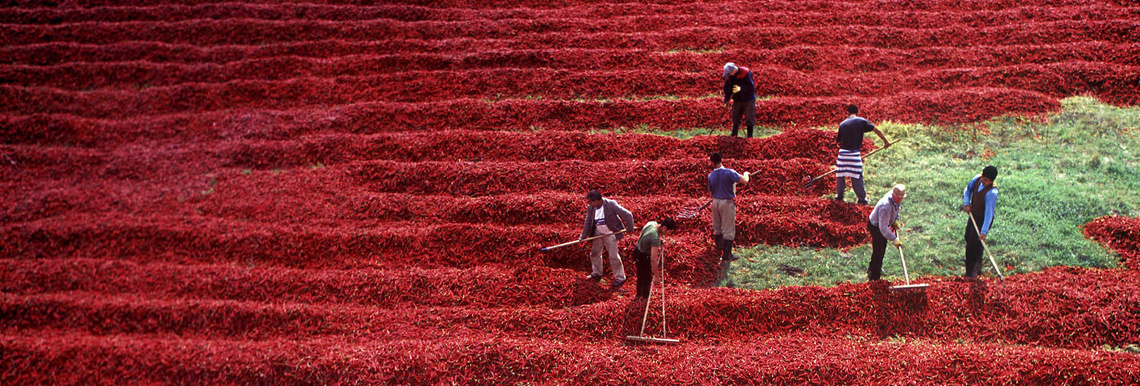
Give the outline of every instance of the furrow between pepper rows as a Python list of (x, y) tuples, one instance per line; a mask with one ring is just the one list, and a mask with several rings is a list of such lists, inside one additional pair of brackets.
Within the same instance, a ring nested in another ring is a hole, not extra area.
[[(246, 109), (140, 116), (115, 119), (96, 119), (67, 114), (0, 115), (0, 139), (9, 144), (91, 146), (159, 140), (208, 141), (215, 140), (293, 140), (300, 136), (333, 133), (373, 134), (411, 131), (432, 132), (456, 128), (484, 131), (512, 131), (544, 128), (543, 132), (569, 131), (573, 132), (646, 126), (666, 130), (713, 127), (724, 131), (728, 124), (718, 100), (585, 102), (514, 100), (491, 103), (469, 100), (424, 104), (390, 103), (360, 103), (344, 106), (321, 108), (314, 106), (284, 110)], [(781, 98), (758, 101), (758, 123), (762, 125), (798, 126), (817, 125), (831, 126), (843, 118), (842, 111), (848, 103), (859, 103), (868, 118), (882, 116), (896, 122), (970, 122), (1014, 111), (1029, 115), (1059, 109), (1058, 101), (1043, 94), (1003, 90), (973, 90), (955, 92), (907, 93), (885, 98)], [(440, 110), (455, 112), (441, 116), (433, 112)], [(74, 109), (76, 113), (83, 114), (83, 109)]]
[(395, 47), (389, 42), (331, 40), (259, 45), (200, 46), (154, 42), (122, 42), (103, 45), (68, 43), (52, 43), (0, 47), (0, 56), (6, 64), (38, 66), (76, 66), (90, 64), (109, 66), (133, 66), (171, 64), (225, 66), (226, 70), (244, 72), (259, 69), (288, 68), (303, 74), (306, 70), (315, 74), (358, 71), (371, 73), (511, 67), (522, 68), (552, 68), (578, 70), (619, 69), (635, 61), (643, 66), (668, 71), (703, 71), (720, 67), (727, 61), (736, 61), (757, 69), (766, 65), (781, 66), (803, 71), (818, 69), (853, 72), (870, 71), (898, 71), (908, 69), (975, 67), (979, 63), (991, 63), (995, 65), (1048, 64), (1066, 61), (1102, 62), (1131, 64), (1140, 49), (1140, 42), (1115, 43), (1096, 41), (1043, 44), (956, 47), (934, 46), (903, 49), (833, 45), (792, 45), (777, 49), (758, 49), (751, 47), (703, 52), (686, 51), (680, 46), (665, 52), (638, 48), (622, 49), (596, 48), (532, 48), (503, 49), (501, 40), (409, 41)]
[[(708, 344), (770, 338), (795, 333), (834, 338), (853, 336), (879, 340), (894, 337), (928, 339), (949, 343), (959, 340), (1065, 348), (1099, 349), (1102, 345), (1125, 345), (1140, 339), (1140, 325), (1130, 316), (1140, 311), (1140, 298), (1135, 289), (1140, 282), (1135, 271), (1097, 271), (1066, 268), (1012, 277), (1003, 284), (989, 281), (970, 283), (928, 278), (932, 286), (925, 294), (900, 294), (888, 292), (886, 283), (845, 284), (833, 288), (793, 287), (764, 292), (721, 289), (692, 289), (676, 286), (669, 289), (668, 323), (673, 337), (689, 342)], [(563, 309), (513, 308), (483, 309), (410, 306), (402, 309), (381, 309), (373, 307), (284, 303), (257, 303), (210, 300), (170, 300), (76, 292), (29, 295), (0, 294), (0, 325), (7, 329), (51, 328), (84, 330), (96, 334), (144, 333), (209, 338), (264, 339), (277, 336), (306, 337), (333, 336), (349, 337), (382, 336), (398, 339), (419, 339), (430, 335), (445, 339), (469, 332), (583, 342), (617, 339), (638, 333), (644, 302), (620, 299)], [(660, 322), (659, 313), (648, 319), (648, 325), (656, 327)]]
[[(393, 39), (438, 40), (464, 38), (494, 38), (511, 37), (514, 43), (534, 47), (565, 47), (656, 48), (665, 43), (666, 49), (699, 45), (692, 48), (773, 48), (799, 44), (831, 44), (913, 48), (948, 44), (963, 47), (974, 44), (990, 45), (1037, 44), (1044, 42), (1106, 41), (1120, 43), (1134, 42), (1140, 23), (1133, 19), (1125, 18), (1116, 20), (1067, 20), (1044, 22), (1031, 21), (978, 28), (964, 25), (954, 25), (931, 28), (838, 25), (791, 28), (768, 26), (726, 26), (661, 28), (651, 25), (619, 24), (583, 19), (561, 25), (532, 20), (514, 20), (510, 23), (480, 22), (405, 23), (389, 20), (351, 22), (325, 21), (198, 20), (157, 24), (144, 22), (104, 23), (80, 23), (69, 25), (0, 25), (0, 40), (12, 45), (21, 45), (60, 42), (103, 44), (127, 41), (151, 41), (203, 45), (280, 43), (297, 41), (298, 37), (308, 40), (328, 39), (373, 40), (378, 36)], [(704, 24), (716, 19), (703, 19)]]
[[(760, 139), (729, 138), (716, 135), (702, 135), (686, 139), (650, 134), (590, 134), (582, 132), (549, 131), (525, 132), (450, 130), (423, 132), (400, 132), (365, 135), (343, 134), (324, 134), (287, 140), (263, 141), (253, 140), (224, 142), (211, 151), (228, 166), (263, 169), (314, 165), (319, 162), (328, 165), (369, 160), (420, 161), (495, 161), (540, 162), (575, 160), (660, 160), (704, 157), (718, 151), (727, 159), (783, 159), (806, 158), (829, 164), (834, 157), (834, 132), (791, 128), (782, 133)], [(863, 144), (866, 151), (876, 148), (869, 139)]]
[[(210, 65), (202, 65), (185, 71), (170, 65), (94, 65), (68, 66), (51, 70), (0, 65), (0, 77), (28, 87), (44, 87), (54, 91), (94, 90), (135, 92), (135, 88), (142, 83), (152, 88), (219, 87), (218, 95), (234, 94), (229, 89), (253, 89), (266, 94), (295, 94), (308, 96), (321, 93), (300, 91), (332, 88), (342, 84), (355, 84), (351, 93), (341, 89), (339, 100), (331, 95), (319, 97), (333, 101), (365, 101), (424, 102), (471, 98), (494, 100), (505, 98), (532, 98), (537, 93), (544, 99), (669, 98), (715, 96), (723, 83), (714, 66), (697, 73), (655, 70), (590, 70), (584, 71), (514, 68), (481, 69), (454, 71), (419, 71), (373, 75), (355, 69), (353, 74), (308, 74), (285, 67), (236, 72)], [(1045, 65), (1024, 65), (861, 73), (857, 74), (816, 71), (805, 72), (781, 67), (753, 67), (752, 72), (757, 80), (756, 95), (772, 97), (823, 97), (839, 95), (885, 96), (907, 91), (934, 91), (967, 88), (1008, 88), (1039, 92), (1058, 98), (1077, 94), (1110, 95), (1127, 95), (1135, 93), (1134, 85), (1140, 81), (1140, 67), (1102, 62), (1063, 62)], [(447, 90), (426, 94), (424, 90)]]
[[(508, 9), (524, 8), (551, 9), (588, 5), (606, 6), (619, 8), (624, 5), (628, 8), (627, 3), (614, 2), (610, 0), (562, 1), (535, 4), (516, 0), (482, 0), (478, 2), (464, 2), (458, 1), (446, 3), (437, 1), (427, 2), (418, 0), (385, 3), (394, 6), (416, 6), (434, 9), (444, 7), (482, 10), (503, 8)], [(84, 8), (115, 7), (145, 7), (178, 5), (187, 6), (207, 4), (224, 4), (230, 1), (168, 0), (76, 0), (75, 5)], [(919, 8), (934, 10), (974, 9), (1005, 9), (1022, 7), (1025, 3), (1006, 0), (955, 0), (940, 2), (936, 5), (926, 5)], [(869, 5), (864, 1), (836, 1), (831, 3), (852, 6), (865, 6), (874, 9), (914, 10), (917, 6), (909, 4), (897, 4)], [(1045, 6), (1068, 7), (1086, 5), (1088, 0), (1044, 0), (1036, 3)], [(278, 6), (298, 3), (308, 5), (313, 3), (297, 0), (258, 0), (253, 3)], [(693, 5), (693, 2), (670, 0), (654, 0), (642, 4), (663, 6), (682, 5)], [(335, 5), (354, 4), (357, 2), (345, 0), (332, 0), (321, 2)]]
[[(613, 384), (641, 381), (652, 383), (697, 384), (711, 382), (728, 384), (781, 383), (791, 379), (822, 383), (941, 383), (966, 379), (989, 383), (1028, 384), (1101, 383), (1111, 385), (1127, 384), (1135, 379), (1140, 362), (1135, 355), (1089, 350), (1071, 350), (990, 344), (963, 345), (922, 342), (899, 343), (821, 338), (801, 333), (762, 341), (703, 346), (684, 344), (674, 347), (620, 347), (529, 338), (505, 338), (472, 333), (450, 339), (391, 340), (374, 338), (301, 340), (277, 338), (258, 341), (212, 340), (130, 334), (98, 336), (76, 331), (54, 331), (33, 336), (9, 333), (0, 336), (0, 367), (14, 383), (82, 383), (86, 380), (110, 378), (130, 382), (195, 383), (261, 383), (268, 379), (289, 383), (378, 383), (421, 384), (449, 383), (468, 384), (540, 383)], [(35, 368), (48, 371), (16, 371)], [(664, 367), (661, 363), (684, 364)], [(909, 366), (899, 364), (904, 357)]]
[[(582, 132), (518, 132), (449, 130), (429, 132), (400, 132), (365, 135), (337, 133), (325, 133), (285, 140), (227, 140), (203, 142), (156, 143), (108, 145), (106, 149), (69, 146), (0, 145), (0, 149), (21, 170), (0, 169), (0, 174), (12, 174), (24, 177), (58, 178), (71, 172), (91, 177), (94, 170), (106, 169), (117, 163), (152, 166), (172, 175), (171, 170), (209, 170), (224, 166), (257, 169), (282, 169), (375, 160), (412, 161), (540, 162), (576, 160), (660, 160), (704, 157), (718, 151), (727, 159), (783, 159), (806, 158), (829, 164), (834, 158), (834, 132), (792, 128), (782, 133), (763, 138), (749, 140), (719, 136), (698, 136), (686, 139), (650, 134), (590, 134)], [(876, 148), (869, 138), (864, 145), (865, 152)]]
[[(441, 1), (419, 0), (398, 0), (389, 3), (439, 8), (439, 7), (458, 7), (482, 9), (487, 8), (507, 8), (530, 7), (542, 9), (593, 4), (607, 5), (616, 4), (611, 0), (589, 0), (585, 1), (571, 0), (562, 0), (546, 2), (539, 4), (530, 3), (518, 0), (484, 0), (474, 1), (452, 0)], [(1018, 8), (1026, 3), (1008, 0), (985, 0), (981, 1), (965, 0), (940, 1), (935, 5), (916, 5), (908, 3), (883, 3), (860, 1), (840, 1), (835, 3), (856, 6), (862, 5), (875, 9), (905, 11), (918, 9), (945, 10), (984, 9), (999, 9)], [(1048, 0), (1034, 3), (1043, 6), (1067, 7), (1087, 5), (1090, 1), (1082, 0)], [(650, 4), (690, 6), (694, 4), (702, 4), (689, 1), (673, 0), (655, 0), (645, 3)], [(1126, 0), (1115, 0), (1114, 3), (1120, 5), (1130, 5)], [(130, 0), (134, 1), (165, 1), (163, 0)], [(716, 6), (721, 3), (711, 3)], [(615, 3), (620, 5), (625, 3)]]
[[(236, 263), (310, 269), (473, 267), (492, 264), (536, 264), (562, 268), (585, 268), (585, 246), (567, 247), (543, 254), (540, 248), (578, 239), (582, 228), (578, 220), (568, 224), (503, 225), (484, 223), (383, 222), (367, 225), (342, 221), (336, 227), (298, 224), (284, 225), (205, 217), (128, 216), (113, 214), (76, 214), (72, 213), (44, 220), (7, 225), (0, 246), (5, 256), (23, 259), (60, 258), (125, 259), (141, 263), (165, 262), (184, 264), (209, 264)], [(852, 209), (842, 207), (832, 211), (822, 208), (815, 214), (773, 212), (764, 218), (750, 217), (738, 220), (736, 242), (741, 246), (763, 243), (772, 244), (847, 247), (866, 242), (864, 215), (839, 218), (831, 217)], [(703, 284), (716, 280), (717, 259), (705, 221), (693, 220), (692, 224), (682, 226), (679, 234), (670, 240), (670, 270), (683, 282)], [(636, 235), (621, 240), (621, 248), (628, 254)]]
[[(578, 160), (526, 163), (504, 162), (463, 162), (435, 161), (415, 162), (367, 161), (349, 164), (343, 167), (348, 183), (374, 192), (479, 196), (492, 194), (527, 193), (546, 191), (584, 192), (595, 188), (612, 195), (686, 195), (692, 197), (707, 197), (708, 174), (710, 170), (708, 157), (698, 158), (652, 161), (630, 161), (590, 162)], [(826, 192), (825, 186), (819, 185), (809, 191), (800, 189), (803, 177), (820, 175), (830, 170), (826, 165), (811, 159), (769, 160), (737, 160), (729, 165), (740, 173), (756, 172), (751, 192), (769, 194), (810, 195)]]
[[(170, 22), (209, 19), (213, 20), (234, 19), (357, 21), (376, 19), (391, 19), (407, 22), (435, 21), (442, 22), (530, 19), (551, 20), (581, 18), (600, 19), (629, 22), (634, 18), (646, 19), (640, 23), (655, 23), (659, 26), (674, 26), (692, 22), (698, 16), (701, 23), (712, 22), (722, 25), (732, 25), (726, 19), (739, 23), (742, 17), (747, 17), (750, 25), (768, 25), (786, 23), (799, 26), (849, 24), (874, 25), (904, 25), (963, 24), (973, 26), (999, 25), (1028, 20), (1043, 21), (1084, 19), (1093, 20), (1128, 18), (1134, 14), (1130, 9), (1091, 5), (1060, 7), (1043, 7), (1034, 5), (995, 9), (984, 6), (972, 9), (930, 7), (926, 9), (890, 9), (888, 5), (873, 7), (868, 5), (825, 1), (804, 2), (770, 2), (761, 8), (739, 3), (722, 4), (694, 3), (681, 6), (646, 4), (631, 8), (622, 4), (599, 4), (571, 6), (557, 9), (539, 9), (528, 7), (508, 9), (432, 8), (421, 6), (382, 5), (374, 6), (349, 6), (322, 4), (273, 4), (217, 3), (213, 4), (137, 6), (62, 9), (58, 8), (8, 8), (0, 10), (0, 24), (70, 24), (86, 22)], [(714, 13), (733, 17), (714, 18), (709, 15)]]
[[(148, 122), (159, 121), (169, 114), (223, 112), (229, 127), (242, 129), (239, 135), (277, 138), (306, 133), (284, 132), (272, 125), (287, 118), (302, 118), (309, 125), (328, 130), (373, 133), (377, 132), (458, 128), (485, 130), (561, 130), (576, 131), (620, 128), (647, 127), (665, 130), (718, 127), (726, 124), (728, 112), (721, 103), (721, 98), (635, 101), (508, 100), (495, 102), (475, 99), (461, 99), (425, 103), (374, 102), (366, 95), (345, 91), (339, 82), (284, 81), (276, 84), (243, 81), (219, 85), (186, 85), (139, 91), (106, 91), (78, 92), (0, 85), (0, 97), (12, 101), (0, 108), (0, 112), (21, 116), (4, 119), (5, 137), (46, 136), (42, 127), (19, 127), (29, 119), (42, 119), (44, 115), (126, 120), (146, 117)], [(883, 116), (897, 122), (922, 123), (956, 123), (977, 121), (1005, 114), (1030, 115), (1058, 110), (1057, 99), (1039, 92), (1002, 88), (963, 88), (952, 90), (930, 91), (913, 90), (885, 96), (782, 97), (757, 101), (757, 124), (779, 126), (834, 124), (848, 104), (856, 103), (872, 117)], [(1123, 103), (1138, 100), (1137, 94), (1111, 95), (1101, 96), (1112, 102)], [(312, 116), (284, 113), (278, 110), (311, 112)], [(228, 127), (203, 129), (216, 133)], [(272, 126), (250, 127), (261, 121)], [(168, 130), (189, 131), (181, 128), (164, 128)]]
[[(476, 197), (460, 197), (441, 195), (349, 193), (336, 195), (304, 193), (311, 187), (303, 185), (271, 193), (266, 189), (255, 188), (259, 183), (253, 182), (246, 188), (222, 185), (216, 188), (217, 197), (197, 201), (189, 206), (195, 212), (214, 217), (282, 224), (349, 222), (366, 225), (378, 219), (385, 221), (413, 221), (423, 223), (459, 223), (508, 225), (568, 225), (581, 226), (586, 206), (585, 191), (572, 193), (543, 191), (523, 194), (517, 193)], [(785, 230), (790, 238), (782, 240), (775, 235), (762, 237), (763, 242), (777, 244), (799, 239), (803, 234), (793, 230), (810, 222), (829, 223), (833, 226), (864, 226), (870, 208), (835, 202), (829, 199), (755, 194), (750, 188), (741, 188), (736, 199), (738, 227), (750, 230), (769, 228)], [(671, 194), (649, 196), (609, 196), (633, 213), (636, 226), (667, 217), (675, 217), (682, 208), (697, 208), (708, 201), (708, 197), (686, 198)], [(709, 215), (705, 210), (698, 219), (683, 223), (682, 227), (702, 229), (707, 225)], [(766, 218), (779, 218), (797, 223), (789, 226), (762, 220)], [(576, 232), (565, 237), (577, 236)]]
[[(559, 308), (589, 304), (609, 299), (614, 293), (584, 279), (587, 272), (527, 264), (517, 265), (487, 265), (470, 268), (402, 269), (311, 270), (248, 266), (239, 264), (204, 265), (183, 265), (163, 263), (142, 264), (121, 260), (64, 259), (22, 260), (0, 260), (0, 292), (28, 295), (67, 292), (85, 292), (109, 295), (132, 295), (171, 300), (220, 300), (269, 303), (299, 303), (333, 305), (357, 305), (384, 308), (402, 308), (414, 306), (495, 308), (500, 307), (538, 307)], [(586, 254), (581, 254), (581, 261), (585, 266)]]

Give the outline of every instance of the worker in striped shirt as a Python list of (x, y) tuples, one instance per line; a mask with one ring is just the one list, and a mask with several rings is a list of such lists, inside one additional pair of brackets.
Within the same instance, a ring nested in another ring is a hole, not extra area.
[(839, 126), (836, 139), (839, 149), (836, 165), (836, 201), (843, 201), (846, 188), (845, 179), (849, 178), (858, 199), (858, 204), (863, 205), (867, 204), (863, 177), (861, 149), (865, 132), (873, 132), (881, 138), (884, 144), (883, 148), (888, 148), (891, 144), (882, 132), (864, 118), (857, 116), (859, 110), (857, 106), (853, 104), (847, 107), (848, 116)]

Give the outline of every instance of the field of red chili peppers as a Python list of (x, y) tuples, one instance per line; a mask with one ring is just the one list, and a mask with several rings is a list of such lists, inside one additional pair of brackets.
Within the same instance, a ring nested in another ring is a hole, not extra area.
[[(620, 241), (630, 283), (615, 293), (588, 280), (587, 250), (580, 246), (539, 253), (541, 247), (578, 239), (588, 189), (597, 188), (633, 212), (637, 226), (705, 203), (708, 153), (719, 150), (730, 168), (757, 173), (737, 198), (737, 244), (846, 248), (867, 243), (866, 208), (824, 200), (833, 179), (800, 189), (801, 178), (830, 171), (835, 136), (806, 126), (835, 126), (850, 102), (872, 121), (942, 124), (970, 123), (1005, 114), (1036, 115), (1058, 111), (1061, 97), (1088, 95), (1119, 106), (1140, 104), (1140, 5), (1128, 0), (764, 1), (760, 2), (553, 0), (344, 1), (264, 0), (250, 3), (173, 0), (0, 1), (0, 317), (0, 384), (210, 383), (551, 384), (855, 384), (1134, 384), (1140, 377), (1140, 356), (1123, 348), (1140, 344), (1140, 218), (1104, 217), (1084, 225), (1084, 235), (1120, 253), (1122, 269), (1061, 268), (974, 282), (931, 276), (926, 295), (889, 292), (882, 282), (755, 291), (713, 287), (723, 268), (711, 246), (707, 217), (681, 220), (679, 231), (666, 237), (668, 337), (682, 340), (675, 346), (628, 345), (623, 338), (638, 332), (645, 303), (634, 300), (633, 236)], [(686, 140), (628, 130), (726, 130), (720, 69), (729, 60), (754, 70), (757, 85), (757, 121), (784, 132), (760, 140), (701, 135)], [(649, 332), (659, 334), (662, 319), (656, 306), (648, 318)]]

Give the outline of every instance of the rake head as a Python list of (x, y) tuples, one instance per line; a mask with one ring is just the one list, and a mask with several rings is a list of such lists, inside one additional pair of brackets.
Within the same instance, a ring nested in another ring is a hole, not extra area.
[(801, 188), (805, 189), (809, 189), (813, 186), (816, 179), (813, 178), (809, 176), (806, 176), (802, 179), (801, 184)]
[(924, 290), (928, 288), (930, 284), (910, 284), (908, 285), (904, 285), (892, 286), (888, 288), (891, 291), (907, 291)]
[(685, 208), (680, 211), (677, 216), (678, 219), (683, 219), (694, 218), (700, 215), (700, 211), (698, 208)]
[(647, 336), (626, 336), (626, 340), (633, 342), (651, 343), (666, 344), (677, 344), (681, 341), (674, 339), (658, 338)]

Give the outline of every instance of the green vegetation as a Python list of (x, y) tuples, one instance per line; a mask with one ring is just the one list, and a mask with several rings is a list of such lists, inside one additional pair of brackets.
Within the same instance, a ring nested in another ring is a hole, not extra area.
[[(892, 139), (905, 139), (898, 145), (866, 160), (868, 200), (874, 203), (896, 183), (907, 184), (908, 194), (900, 215), (906, 260), (912, 278), (931, 275), (956, 276), (963, 273), (965, 215), (959, 211), (966, 182), (991, 163), (1001, 170), (996, 182), (1000, 193), (995, 222), (987, 241), (1003, 275), (1039, 271), (1049, 266), (1116, 267), (1116, 255), (1082, 236), (1081, 226), (1094, 218), (1114, 214), (1140, 217), (1140, 156), (1140, 108), (1118, 108), (1083, 97), (1064, 99), (1062, 112), (1039, 118), (999, 117), (979, 124), (949, 127), (879, 123), (879, 127)], [(791, 285), (829, 285), (866, 281), (865, 270), (871, 253), (869, 244), (847, 250), (761, 246), (737, 251), (742, 258), (734, 264), (721, 284), (734, 287), (769, 288)], [(884, 259), (884, 280), (901, 281), (903, 274), (898, 252), (890, 247)], [(983, 274), (993, 276), (993, 269), (986, 258)], [(854, 200), (853, 193), (847, 193), (848, 203)]]

